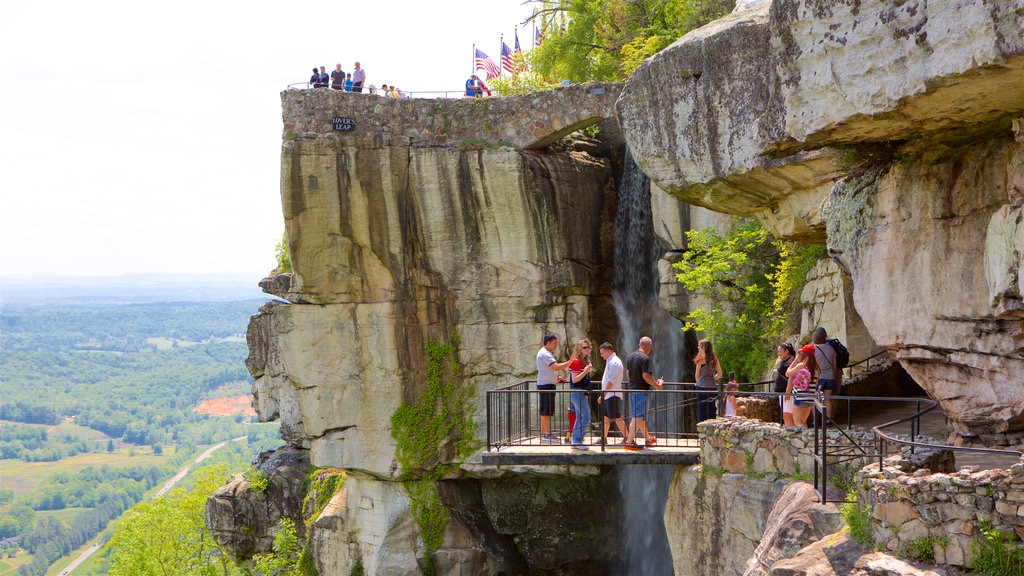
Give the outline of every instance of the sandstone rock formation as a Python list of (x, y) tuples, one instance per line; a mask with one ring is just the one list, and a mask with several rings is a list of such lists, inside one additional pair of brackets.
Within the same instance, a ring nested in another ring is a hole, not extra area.
[[(1024, 146), (1010, 130), (1024, 115), (1024, 0), (903, 2), (778, 0), (759, 2), (689, 35), (645, 63), (621, 90), (617, 85), (580, 85), (549, 93), (502, 99), (441, 101), (385, 99), (320, 90), (283, 93), (282, 204), (294, 273), (265, 280), (264, 288), (288, 301), (266, 305), (250, 323), (248, 368), (254, 379), (254, 404), (261, 421), (278, 420), (287, 446), (277, 457), (301, 455), (287, 475), (271, 476), (273, 503), (238, 477), (211, 499), (207, 519), (218, 541), (238, 560), (269, 549), (273, 524), (283, 516), (302, 521), (301, 495), (306, 465), (346, 470), (347, 483), (306, 526), (320, 573), (418, 573), (428, 560), (439, 573), (606, 574), (623, 548), (620, 508), (595, 509), (591, 531), (561, 532), (569, 513), (616, 498), (618, 469), (567, 468), (491, 469), (464, 461), (459, 446), (484, 439), (485, 390), (534, 377), (534, 357), (544, 331), (561, 337), (560, 359), (578, 336), (615, 342), (619, 327), (611, 302), (617, 178), (622, 164), (615, 115), (639, 165), (651, 177), (656, 240), (666, 255), (658, 264), (661, 304), (679, 313), (688, 298), (672, 281), (671, 262), (683, 248), (685, 227), (722, 226), (722, 212), (756, 217), (778, 236), (827, 244), (836, 262), (818, 269), (808, 299), (836, 293), (836, 307), (809, 307), (808, 324), (843, 319), (846, 340), (867, 352), (879, 343), (941, 403), (964, 435), (1024, 432), (1024, 213)], [(676, 470), (665, 517), (678, 574), (768, 571), (770, 562), (825, 533), (808, 529), (798, 506), (781, 507), (779, 528), (765, 536), (768, 513), (788, 482)], [(428, 465), (404, 466), (399, 456), (412, 440), (392, 435), (391, 416), (428, 392), (429, 343), (447, 343), (458, 335), (456, 389), (469, 400), (451, 417), (459, 424), (429, 447)], [(426, 534), (414, 511), (425, 504), (402, 483), (426, 478), (452, 518), (438, 533)], [(798, 474), (806, 455), (780, 459), (752, 452), (751, 463)], [(579, 128), (603, 122), (604, 141), (557, 139)], [(724, 470), (745, 471), (747, 458), (722, 450), (718, 462)], [(333, 130), (335, 117), (354, 119), (355, 131)], [(805, 502), (806, 494), (792, 492), (782, 502)], [(844, 305), (851, 293), (856, 315)]]
[(1024, 315), (1021, 311), (1022, 279), (1021, 200), (1024, 148), (1011, 131), (1024, 112), (1024, 4), (1018, 1), (927, 2), (839, 1), (808, 4), (792, 0), (756, 3), (687, 36), (643, 64), (627, 82), (617, 106), (620, 125), (638, 164), (662, 190), (683, 200), (720, 211), (757, 217), (778, 236), (826, 244), (852, 285), (853, 302), (871, 340), (892, 353), (921, 386), (941, 401), (959, 434), (987, 437), (989, 442), (1016, 442), (1024, 430)]
[[(460, 507), (458, 497), (446, 503), (453, 513), (439, 550), (427, 550), (412, 515), (413, 504), (400, 481), (431, 475), (433, 470), (402, 468), (390, 419), (400, 406), (417, 402), (427, 392), (428, 344), (459, 338), (457, 390), (469, 390), (468, 403), (455, 417), (470, 422), (476, 446), (485, 435), (484, 390), (535, 377), (534, 358), (545, 331), (561, 336), (563, 358), (577, 336), (614, 340), (615, 316), (610, 302), (616, 193), (614, 163), (622, 155), (613, 142), (577, 140), (535, 152), (524, 149), (609, 116), (619, 85), (587, 85), (549, 94), (500, 101), (394, 101), (319, 91), (284, 92), (285, 127), (282, 157), (282, 201), (293, 274), (265, 279), (263, 288), (289, 301), (269, 303), (250, 322), (248, 368), (254, 379), (254, 403), (261, 421), (280, 421), (282, 438), (292, 447), (308, 449), (310, 465), (348, 470), (350, 479), (311, 527), (320, 565), (329, 573), (347, 572), (358, 562), (372, 574), (419, 571), (427, 551), (441, 573), (490, 561), (494, 566), (545, 566), (554, 572), (589, 573), (616, 548), (606, 546), (618, 536), (616, 520), (591, 533), (603, 545), (592, 548), (550, 530), (549, 520), (569, 505), (549, 490), (512, 514), (499, 510), (525, 481), (501, 472), (478, 486), (481, 505), (495, 513)], [(430, 465), (460, 464), (455, 437), (439, 438)], [(493, 476), (470, 466), (448, 468), (442, 496), (470, 476)], [(333, 132), (330, 119), (339, 115), (355, 118), (357, 130)], [(599, 482), (592, 488), (574, 487), (572, 493), (600, 500), (599, 492), (615, 489)], [(563, 475), (554, 468), (541, 474)]]

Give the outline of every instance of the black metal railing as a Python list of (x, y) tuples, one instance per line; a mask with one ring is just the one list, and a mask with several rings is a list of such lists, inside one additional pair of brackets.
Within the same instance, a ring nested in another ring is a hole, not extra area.
[[(895, 452), (891, 446), (906, 446), (909, 453), (914, 454), (918, 449), (935, 450), (948, 450), (957, 453), (983, 454), (987, 456), (989, 468), (1005, 462), (1007, 468), (1020, 460), (1024, 453), (1009, 450), (956, 446), (945, 444), (924, 442), (920, 440), (922, 417), (938, 407), (938, 401), (921, 397), (902, 398), (896, 397), (851, 397), (834, 395), (828, 398), (833, 401), (860, 402), (871, 402), (876, 408), (879, 403), (902, 403), (910, 405), (908, 409), (911, 413), (895, 420), (871, 427), (872, 437), (869, 442), (850, 434), (851, 426), (848, 418), (846, 428), (839, 427), (827, 415), (825, 396), (817, 393), (814, 397), (813, 426), (816, 432), (814, 439), (814, 467), (813, 482), (822, 503), (845, 501), (845, 494), (840, 497), (830, 498), (828, 493), (829, 483), (835, 478), (831, 471), (847, 462), (854, 462), (857, 468), (876, 458), (880, 468), (888, 455)], [(831, 442), (827, 433), (829, 429), (836, 430), (844, 441)], [(899, 431), (901, 427), (907, 427), (905, 436)]]
[[(551, 433), (556, 435), (561, 444), (569, 444), (569, 395), (574, 391), (567, 388), (550, 391), (535, 390), (535, 381), (530, 380), (487, 391), (486, 398), (487, 437), (488, 451), (517, 446), (531, 446), (548, 445), (541, 438), (539, 407), (541, 393), (553, 394), (555, 407), (551, 420)], [(717, 415), (725, 414), (726, 395), (723, 382), (718, 382), (716, 389), (697, 389), (694, 383), (663, 382), (663, 390), (648, 390), (647, 426), (649, 434), (654, 436), (658, 446), (697, 446), (697, 404), (699, 399), (708, 398), (715, 403)], [(615, 421), (610, 421), (607, 436), (604, 427), (604, 403), (597, 400), (605, 392), (593, 389), (588, 395), (591, 418), (591, 424), (585, 435), (587, 444), (604, 447), (617, 444), (622, 438)], [(777, 399), (778, 393), (760, 391), (774, 381), (741, 384), (736, 396), (769, 396)], [(620, 406), (623, 423), (628, 426), (631, 417), (628, 398), (630, 391), (624, 389)]]
[[(523, 381), (512, 385), (488, 391), (486, 397), (487, 443), (489, 451), (515, 446), (533, 446), (546, 445), (541, 439), (539, 408), (541, 393), (554, 394), (555, 408), (551, 420), (551, 433), (555, 434), (562, 444), (566, 444), (569, 436), (569, 396), (573, 391), (566, 388), (552, 391), (535, 390), (535, 381)], [(719, 394), (714, 390), (696, 390), (694, 383), (665, 382), (662, 390), (648, 390), (647, 429), (659, 446), (694, 446), (697, 439), (696, 420), (696, 406), (698, 397)], [(594, 389), (588, 393), (591, 420), (585, 443), (603, 448), (621, 441), (621, 435), (615, 422), (610, 422), (607, 437), (604, 428), (604, 403), (596, 400), (605, 393)], [(624, 424), (628, 425), (631, 417), (628, 398), (630, 391), (624, 390), (621, 414)]]

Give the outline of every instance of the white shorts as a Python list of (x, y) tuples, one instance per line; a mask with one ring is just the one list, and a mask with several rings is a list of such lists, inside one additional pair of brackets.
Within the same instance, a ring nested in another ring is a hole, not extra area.
[(782, 413), (792, 413), (794, 405), (792, 396), (783, 396)]

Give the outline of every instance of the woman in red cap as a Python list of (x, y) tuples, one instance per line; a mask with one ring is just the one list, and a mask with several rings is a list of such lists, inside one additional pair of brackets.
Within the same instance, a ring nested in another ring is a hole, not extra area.
[(814, 345), (806, 345), (798, 351), (795, 359), (785, 373), (789, 380), (786, 393), (792, 395), (793, 401), (793, 420), (796, 427), (807, 428), (807, 420), (811, 410), (813, 401), (807, 395), (801, 398), (801, 394), (812, 392), (813, 375), (817, 370), (814, 354)]

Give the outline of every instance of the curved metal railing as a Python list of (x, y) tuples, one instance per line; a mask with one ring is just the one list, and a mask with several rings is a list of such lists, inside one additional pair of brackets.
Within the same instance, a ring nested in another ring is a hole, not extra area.
[[(921, 417), (939, 407), (938, 402), (929, 398), (871, 397), (855, 397), (834, 395), (828, 398), (834, 401), (851, 401), (879, 403), (914, 403), (914, 413), (872, 427), (873, 445), (867, 446), (848, 433), (851, 424), (844, 430), (828, 417), (824, 395), (814, 394), (814, 428), (816, 432), (814, 442), (814, 483), (822, 503), (828, 502), (828, 486), (830, 479), (829, 468), (845, 462), (877, 458), (880, 469), (889, 453), (896, 453), (890, 450), (892, 445), (907, 446), (910, 453), (915, 453), (918, 449), (937, 450), (946, 450), (963, 453), (986, 454), (998, 460), (1005, 458), (1010, 465), (1024, 457), (1024, 453), (1012, 450), (956, 446), (921, 441)], [(848, 442), (840, 444), (832, 444), (826, 431), (830, 428), (839, 432)], [(906, 424), (910, 429), (905, 439), (896, 435), (890, 429)]]

